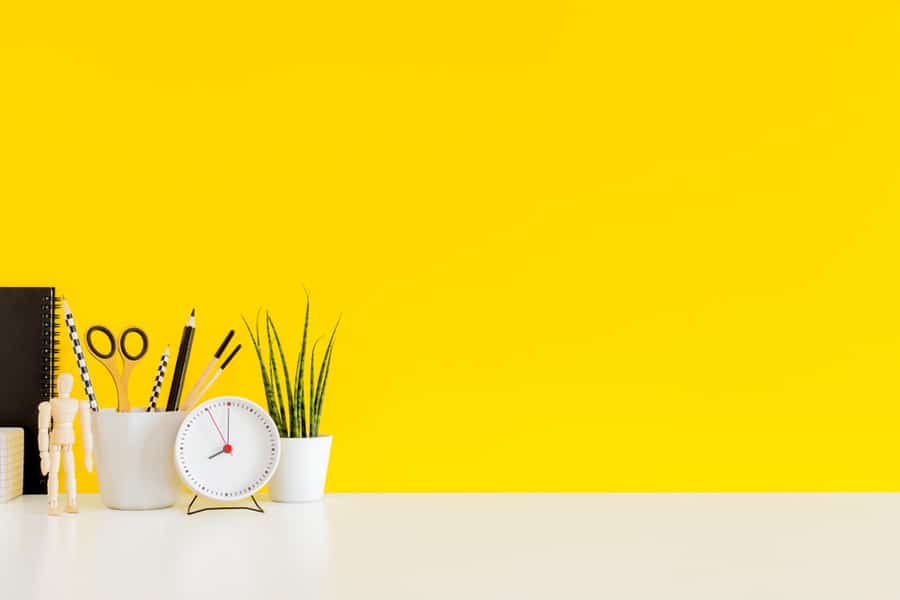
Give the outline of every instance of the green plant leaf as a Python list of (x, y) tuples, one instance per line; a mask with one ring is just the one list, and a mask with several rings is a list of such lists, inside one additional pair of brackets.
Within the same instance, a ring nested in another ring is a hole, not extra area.
[(261, 312), (261, 307), (257, 312), (255, 323), (256, 333), (256, 339), (257, 339), (260, 346), (261, 347), (262, 340), (261, 337), (259, 327), (259, 320)]
[[(270, 342), (269, 351), (270, 364), (266, 366), (272, 392), (272, 408), (275, 410), (269, 411), (279, 430), (280, 435), (287, 436), (287, 425), (282, 417), (278, 400), (276, 398), (273, 379), (273, 375), (277, 375), (277, 371), (271, 368), (271, 344)], [(259, 321), (261, 309), (257, 313), (256, 324), (257, 338), (259, 341), (260, 348), (262, 351), (262, 339), (259, 330)]]
[(274, 382), (278, 402), (277, 403), (282, 423), (287, 437), (289, 430), (289, 424), (285, 415), (284, 402), (282, 394), (279, 376), (274, 353), (274, 345), (272, 341), (272, 335), (270, 322), (267, 317), (266, 325), (268, 344), (268, 350), (271, 373), (270, 374)]
[(321, 402), (327, 380), (326, 366), (328, 365), (333, 348), (337, 328), (340, 323), (340, 316), (332, 331), (325, 353), (322, 360), (316, 385), (315, 398), (315, 415), (313, 419), (315, 427), (315, 436), (317, 436), (320, 422), (321, 412)]
[(304, 394), (304, 366), (307, 343), (308, 329), (309, 325), (310, 301), (308, 291), (304, 289), (306, 296), (306, 308), (301, 348), (298, 357), (294, 380), (296, 385), (295, 398), (299, 415), (299, 437), (305, 437), (308, 435)]
[(261, 371), (268, 410), (276, 424), (279, 430), (280, 435), (285, 434), (283, 426), (280, 421), (276, 406), (274, 400), (274, 394), (263, 356), (259, 338), (254, 336), (254, 333), (247, 320), (242, 315), (242, 319), (247, 329), (257, 355)]
[(331, 345), (326, 352), (326, 356), (322, 358), (325, 366), (324, 373), (324, 379), (321, 386), (317, 403), (316, 435), (318, 435), (323, 403), (324, 401), (325, 393), (330, 371), (333, 352), (333, 345)]
[(266, 312), (267, 326), (271, 325), (271, 330), (274, 337), (279, 354), (285, 383), (285, 393), (287, 397), (287, 410), (289, 418), (288, 427), (289, 437), (299, 437), (294, 432), (296, 425), (296, 414), (294, 402), (294, 394), (289, 372), (281, 342), (275, 324), (268, 311)]
[(309, 402), (310, 406), (309, 423), (309, 437), (315, 437), (315, 412), (316, 408), (315, 403), (316, 396), (314, 384), (315, 382), (315, 352), (318, 344), (322, 337), (316, 339), (312, 347), (310, 362), (310, 389)]

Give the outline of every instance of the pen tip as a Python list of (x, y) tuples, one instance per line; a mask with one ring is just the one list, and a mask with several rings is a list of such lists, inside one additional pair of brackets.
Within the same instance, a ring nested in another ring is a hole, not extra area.
[(192, 309), (191, 316), (195, 316), (195, 309)]

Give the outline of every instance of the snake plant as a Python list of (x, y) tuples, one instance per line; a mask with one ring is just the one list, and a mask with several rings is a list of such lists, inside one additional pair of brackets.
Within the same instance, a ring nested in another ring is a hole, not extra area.
[[(310, 310), (308, 293), (301, 345), (292, 379), (277, 329), (269, 311), (265, 312), (265, 320), (267, 348), (265, 354), (260, 329), (260, 316), (258, 312), (254, 332), (246, 318), (242, 318), (253, 343), (259, 361), (268, 410), (279, 431), (280, 437), (318, 437), (325, 391), (331, 366), (336, 332), (340, 318), (332, 330), (316, 374), (316, 349), (321, 338), (313, 342), (308, 364), (306, 360)], [(309, 382), (308, 397), (304, 385), (307, 369)]]

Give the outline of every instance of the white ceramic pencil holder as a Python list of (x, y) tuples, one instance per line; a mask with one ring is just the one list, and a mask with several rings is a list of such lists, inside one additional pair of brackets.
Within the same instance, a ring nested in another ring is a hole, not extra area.
[(138, 410), (128, 413), (120, 413), (113, 409), (103, 409), (92, 414), (92, 429), (94, 441), (94, 453), (101, 499), (108, 508), (126, 510), (144, 510), (170, 507), (177, 501), (180, 489), (173, 458), (176, 433), (187, 413), (183, 411), (149, 412)]

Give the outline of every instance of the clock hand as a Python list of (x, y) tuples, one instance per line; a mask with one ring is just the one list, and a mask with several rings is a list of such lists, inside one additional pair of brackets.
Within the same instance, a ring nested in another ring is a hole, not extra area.
[(218, 433), (224, 444), (228, 444), (225, 437), (222, 433), (220, 428), (214, 418), (209, 408), (207, 408), (206, 411), (213, 423)]
[(230, 401), (227, 406), (227, 411), (226, 438), (226, 444), (230, 444)]
[(225, 452), (225, 451), (224, 447), (223, 449), (219, 451), (208, 457), (208, 459), (211, 459)]

